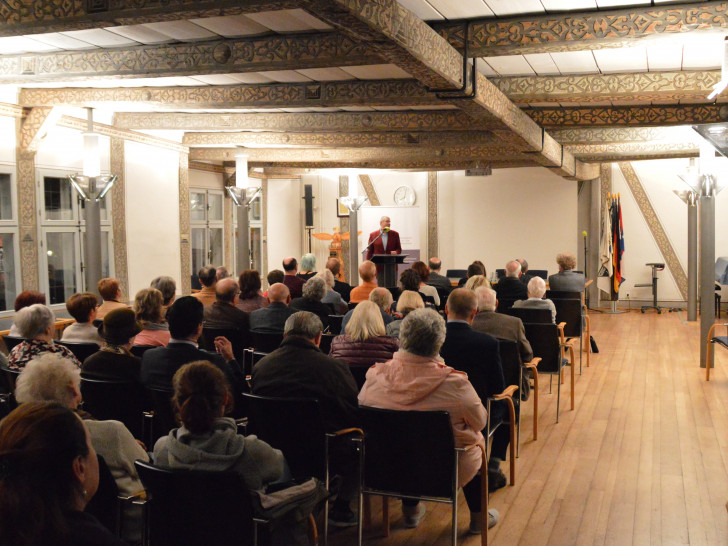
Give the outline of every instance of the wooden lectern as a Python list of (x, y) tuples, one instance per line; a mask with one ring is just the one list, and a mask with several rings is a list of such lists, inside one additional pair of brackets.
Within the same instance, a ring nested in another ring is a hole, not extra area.
[(379, 286), (390, 289), (397, 287), (397, 266), (403, 263), (407, 255), (405, 254), (376, 254), (372, 256), (371, 261), (377, 265), (378, 272), (377, 279)]

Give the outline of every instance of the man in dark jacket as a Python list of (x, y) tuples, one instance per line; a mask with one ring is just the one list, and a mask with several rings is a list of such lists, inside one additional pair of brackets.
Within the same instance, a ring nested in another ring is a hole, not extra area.
[(204, 309), (204, 321), (206, 327), (225, 329), (239, 329), (245, 333), (250, 329), (248, 313), (236, 307), (237, 300), (240, 293), (240, 289), (235, 279), (231, 278), (224, 278), (216, 283), (216, 301), (211, 306)]
[[(499, 354), (498, 341), (492, 336), (473, 330), (471, 324), (477, 312), (477, 298), (474, 292), (467, 289), (456, 289), (450, 294), (446, 306), (447, 321), (445, 341), (441, 348), (440, 353), (446, 364), (458, 370), (466, 372), (470, 381), (481, 400), (487, 408), (487, 398), (500, 393), (505, 389), (505, 381)], [(493, 436), (491, 454), (488, 466), (489, 489), (493, 491), (506, 485), (506, 478), (500, 468), (500, 464), (505, 458), (510, 438), (509, 427), (500, 425)], [(501, 402), (492, 402), (490, 410), (490, 418), (491, 426), (507, 418), (505, 405)], [(484, 436), (489, 431), (483, 430)]]
[(442, 263), (438, 257), (433, 257), (429, 259), (428, 268), (429, 266), (430, 274), (427, 284), (446, 291), (451, 291), (452, 286), (448, 278), (440, 274)]
[(295, 311), (288, 306), (291, 300), (290, 293), (288, 287), (281, 283), (276, 283), (269, 287), (267, 298), (270, 303), (267, 307), (255, 310), (249, 315), (250, 327), (251, 331), (263, 333), (282, 333), (286, 321)]
[(500, 301), (506, 301), (513, 302), (519, 300), (527, 299), (528, 295), (527, 286), (520, 281), (521, 269), (521, 265), (516, 261), (511, 261), (506, 264), (505, 271), (505, 276), (500, 279), (494, 288)]
[[(305, 311), (299, 311), (286, 320), (282, 345), (254, 365), (252, 373), (252, 393), (258, 395), (288, 398), (316, 398), (320, 403), (327, 432), (358, 426), (358, 388), (347, 364), (324, 355), (319, 349), (323, 328), (322, 322), (315, 314)], [(344, 479), (342, 489), (332, 510), (331, 517), (332, 524), (342, 526), (356, 525), (356, 518), (348, 505), (356, 493), (356, 460), (346, 446), (335, 446), (332, 455), (331, 465)]]

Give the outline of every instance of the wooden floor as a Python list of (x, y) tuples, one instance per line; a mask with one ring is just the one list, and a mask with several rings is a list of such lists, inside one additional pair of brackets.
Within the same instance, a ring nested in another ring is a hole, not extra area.
[[(516, 468), (516, 483), (491, 495), (490, 504), (500, 512), (501, 521), (489, 534), (490, 544), (503, 545), (677, 544), (706, 545), (728, 544), (728, 351), (717, 348), (715, 370), (706, 384), (703, 369), (699, 369), (699, 323), (686, 323), (686, 313), (641, 314), (634, 312), (617, 315), (591, 314), (593, 336), (600, 350), (576, 382), (576, 411), (568, 411), (569, 380), (563, 385), (560, 423), (555, 423), (556, 394), (549, 394), (547, 377), (541, 384), (539, 440), (534, 442), (531, 433), (532, 403), (525, 403), (522, 415), (521, 448)], [(450, 544), (450, 506), (427, 502), (427, 515), (417, 530), (404, 530), (398, 501), (391, 500), (392, 532), (388, 539), (380, 538), (380, 500), (373, 501), (373, 528), (365, 532), (365, 543), (395, 545)], [(459, 507), (460, 544), (480, 545), (479, 537), (466, 535), (469, 514), (461, 492)], [(331, 545), (356, 544), (356, 530), (332, 530)]]

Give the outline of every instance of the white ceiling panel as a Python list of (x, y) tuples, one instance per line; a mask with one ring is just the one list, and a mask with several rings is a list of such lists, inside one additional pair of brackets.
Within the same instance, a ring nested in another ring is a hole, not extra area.
[(543, 13), (545, 10), (543, 5), (540, 0), (486, 0), (486, 3), (496, 16), (506, 16), (520, 14), (524, 14)]
[(723, 53), (722, 39), (714, 44), (704, 44), (689, 42), (684, 45), (683, 50), (683, 57), (682, 70), (711, 69), (721, 68)]
[(533, 69), (537, 75), (556, 75), (560, 74), (559, 70), (549, 53), (543, 53), (539, 54), (529, 54), (523, 55), (528, 63)]
[(507, 56), (502, 56), (485, 58), (485, 61), (499, 74), (503, 76), (512, 76), (535, 75), (535, 72), (526, 60), (523, 55), (509, 55)]
[(237, 79), (229, 75), (225, 74), (207, 74), (205, 75), (198, 75), (192, 76), (192, 78), (204, 84), (213, 85), (231, 85), (240, 83)]
[(648, 0), (596, 0), (597, 6), (601, 9), (618, 7), (639, 6), (648, 6), (652, 3)]
[(297, 72), (315, 81), (339, 81), (355, 79), (352, 75), (338, 68), (333, 67), (329, 68), (299, 69)]
[(300, 9), (295, 9), (291, 10), (285, 10), (262, 12), (254, 14), (249, 14), (248, 17), (259, 24), (264, 26), (274, 31), (283, 33), (288, 32), (319, 30), (328, 30), (332, 28), (329, 25)]
[(483, 0), (427, 0), (439, 13), (448, 19), (457, 19), (494, 16), (493, 12), (486, 4)]
[(648, 67), (649, 71), (657, 71), (680, 70), (682, 66), (683, 44), (672, 42), (648, 45), (647, 50)]
[(228, 38), (262, 34), (268, 32), (268, 28), (256, 22), (244, 15), (236, 15), (232, 16), (225, 16), (194, 19), (189, 21), (204, 28), (211, 32)]
[(374, 108), (373, 108), (369, 106), (348, 106), (346, 107), (341, 107), (341, 110), (345, 111), (354, 112), (374, 111)]
[(447, 110), (451, 110), (458, 109), (457, 105), (445, 104), (438, 105), (427, 105), (413, 106), (409, 107), (410, 110), (417, 111), (432, 111)]
[(309, 82), (313, 80), (293, 70), (281, 70), (279, 71), (272, 71), (260, 72), (260, 74), (271, 79), (273, 81), (284, 83), (290, 83)]
[(409, 107), (403, 106), (374, 106), (373, 109), (377, 111), (404, 111), (409, 110)]
[(138, 45), (138, 42), (126, 38), (117, 34), (101, 29), (89, 29), (83, 30), (63, 32), (62, 34), (79, 40), (84, 41), (99, 47), (117, 47)]
[(27, 37), (50, 45), (60, 49), (70, 50), (91, 49), (96, 48), (96, 46), (87, 42), (70, 37), (60, 33), (49, 33), (45, 34), (28, 35)]
[(477, 65), (477, 71), (487, 77), (497, 77), (498, 73), (482, 58), (479, 58)]
[(168, 42), (172, 41), (174, 39), (169, 36), (156, 31), (144, 25), (127, 25), (129, 26), (111, 27), (105, 28), (110, 32), (117, 34), (131, 40), (145, 44), (152, 44)]
[(148, 23), (144, 25), (145, 27), (179, 41), (194, 41), (214, 38), (218, 35), (202, 27), (188, 21), (169, 21), (153, 23)]
[(359, 79), (367, 80), (374, 79), (400, 79), (411, 78), (411, 75), (397, 66), (392, 64), (381, 64), (379, 65), (368, 65), (345, 67), (339, 67), (344, 71)]
[(261, 73), (237, 73), (235, 74), (227, 74), (231, 77), (241, 83), (250, 84), (258, 84), (269, 83), (274, 81), (272, 78), (265, 76)]
[(591, 50), (585, 51), (557, 52), (551, 53), (552, 59), (562, 74), (575, 74), (598, 73), (599, 70)]
[(540, 0), (547, 12), (566, 11), (570, 11), (596, 9), (597, 7), (596, 0)]
[(533, 103), (528, 103), (528, 106), (534, 108), (552, 108), (554, 107), (554, 103), (550, 102), (531, 102)]
[(648, 68), (646, 47), (641, 46), (636, 47), (602, 49), (593, 51), (598, 67), (602, 73), (637, 72), (646, 72)]
[(57, 51), (57, 47), (50, 44), (46, 43), (22, 36), (16, 36), (12, 37), (0, 37), (0, 51), (3, 54), (17, 54), (30, 52), (31, 53)]
[(445, 18), (436, 10), (425, 0), (397, 0), (402, 6), (411, 11), (421, 19), (426, 21), (441, 20)]

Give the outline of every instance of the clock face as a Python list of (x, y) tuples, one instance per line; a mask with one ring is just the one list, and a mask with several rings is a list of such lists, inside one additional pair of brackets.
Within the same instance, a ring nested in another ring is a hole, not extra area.
[(411, 187), (407, 186), (401, 186), (395, 191), (394, 196), (394, 200), (396, 205), (403, 206), (412, 206), (415, 202), (415, 192)]

